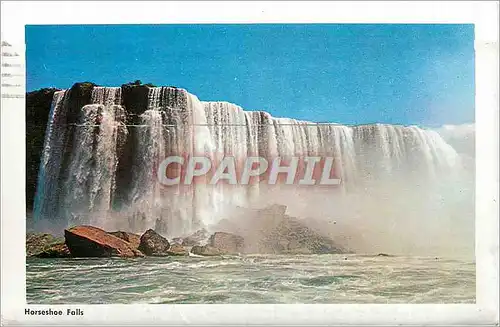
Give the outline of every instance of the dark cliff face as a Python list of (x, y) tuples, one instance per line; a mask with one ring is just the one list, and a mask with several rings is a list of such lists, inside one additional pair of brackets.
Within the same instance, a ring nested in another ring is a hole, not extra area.
[(64, 185), (60, 182), (66, 181), (68, 170), (63, 168), (69, 166), (73, 149), (75, 135), (78, 127), (73, 125), (79, 123), (78, 119), (82, 107), (91, 103), (92, 90), (96, 84), (86, 82), (84, 83), (75, 83), (66, 93), (63, 100), (66, 104), (62, 108), (67, 111), (56, 116), (64, 119), (58, 119), (58, 124), (67, 125), (67, 127), (64, 134), (60, 135), (63, 139), (63, 145), (64, 149), (62, 154), (61, 173), (58, 175), (60, 180), (58, 185)]
[[(52, 88), (48, 88), (26, 93), (26, 203), (28, 217), (33, 209), (40, 163), (43, 151), (45, 136), (52, 102), (54, 93), (60, 89)], [(69, 111), (66, 115), (58, 115), (66, 119), (58, 121), (58, 117), (55, 118), (58, 124), (67, 125), (73, 124), (77, 122), (79, 111), (85, 105), (90, 103), (92, 90), (95, 84), (86, 82), (84, 83), (76, 83), (66, 94), (64, 100), (68, 105), (64, 107)], [(70, 126), (68, 136), (65, 142), (65, 153), (70, 155), (72, 148), (72, 136), (75, 130)], [(64, 156), (69, 158), (69, 155)]]
[(148, 98), (149, 88), (146, 86), (140, 85), (142, 86), (128, 85), (122, 85), (122, 105), (126, 108), (130, 118), (129, 122), (134, 123), (138, 122), (137, 120), (137, 116), (144, 112), (148, 105)]
[[(26, 206), (29, 217), (33, 209), (40, 163), (42, 155), (47, 125), (54, 93), (60, 89), (54, 88), (46, 88), (26, 93)], [(62, 167), (67, 167), (73, 150), (74, 138), (77, 127), (72, 125), (78, 123), (81, 107), (91, 103), (92, 90), (99, 85), (89, 82), (75, 83), (66, 93), (63, 100), (65, 113), (61, 112), (55, 118), (56, 124), (67, 125), (65, 133), (61, 135), (64, 149)], [(150, 87), (155, 87), (151, 84), (136, 83), (122, 84), (121, 89), (121, 104), (125, 109), (125, 117), (124, 122), (129, 125), (139, 124), (140, 120), (139, 116), (148, 108), (148, 96)], [(130, 167), (133, 163), (131, 157), (134, 152), (137, 141), (129, 129), (128, 137), (123, 139), (120, 143), (120, 148), (118, 152), (120, 156), (117, 174), (117, 188), (120, 189), (120, 185), (130, 183)], [(168, 98), (171, 103), (162, 103), (158, 105), (169, 107), (186, 106), (186, 93), (177, 88), (170, 88), (164, 91), (171, 93)], [(63, 171), (59, 176), (63, 179), (67, 177)], [(121, 196), (118, 191), (117, 196)]]
[(53, 95), (59, 89), (51, 88), (47, 88), (31, 92), (26, 94), (26, 154), (26, 205), (29, 212), (33, 209), (33, 204), (39, 168), (44, 142), (46, 128), (51, 106)]

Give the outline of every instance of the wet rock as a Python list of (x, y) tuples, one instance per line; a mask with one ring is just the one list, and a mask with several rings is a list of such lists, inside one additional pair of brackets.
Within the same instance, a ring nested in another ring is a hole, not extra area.
[(128, 232), (120, 231), (116, 231), (114, 232), (110, 232), (110, 234), (115, 236), (129, 243), (134, 249), (138, 249), (138, 248), (140, 244), (140, 235)]
[(192, 246), (206, 244), (209, 237), (209, 232), (205, 229), (201, 229), (189, 236), (182, 239), (182, 243), (179, 243), (185, 246)]
[[(315, 228), (309, 227), (308, 223), (304, 220), (287, 215), (287, 207), (283, 205), (275, 204), (261, 209), (241, 208), (237, 208), (236, 215), (227, 222), (218, 225), (222, 230), (231, 233), (242, 236), (246, 240), (242, 250), (241, 247), (229, 249), (231, 252), (252, 253), (299, 254), (345, 253), (347, 251), (339, 246), (330, 236), (325, 234), (320, 228)], [(218, 247), (221, 245), (209, 243), (212, 246)]]
[(315, 254), (338, 253), (344, 253), (345, 251), (341, 248), (330, 238), (322, 235), (316, 231), (308, 227), (295, 218), (285, 215), (270, 231), (262, 241), (261, 244), (266, 250), (272, 253), (289, 254)]
[(237, 254), (243, 252), (244, 248), (244, 238), (240, 236), (233, 234), (225, 232), (216, 232), (210, 237), (209, 241), (209, 245), (214, 248), (216, 248), (219, 252), (227, 254)]
[(47, 248), (42, 252), (37, 254), (36, 257), (41, 258), (63, 258), (72, 257), (72, 255), (69, 249), (65, 243), (58, 243), (52, 245)]
[(167, 239), (166, 239), (151, 229), (149, 229), (140, 237), (140, 244), (138, 248), (143, 253), (148, 256), (169, 256), (168, 251), (170, 247), (170, 244)]
[(91, 226), (76, 226), (65, 231), (65, 242), (71, 253), (75, 257), (131, 257), (142, 256), (141, 252), (133, 248), (130, 243), (99, 228)]
[[(54, 92), (60, 90), (53, 88), (45, 88), (35, 91), (26, 93), (26, 111), (25, 109), (26, 135), (25, 141), (26, 147), (26, 178), (25, 182), (26, 198), (26, 208), (29, 213), (33, 210), (34, 200), (41, 158), (45, 137), (46, 128)], [(31, 219), (27, 219), (29, 224), (33, 221)]]
[(55, 244), (61, 243), (65, 242), (63, 238), (58, 238), (50, 234), (44, 233), (30, 233), (26, 235), (26, 256), (35, 256), (43, 252)]
[(218, 256), (224, 254), (220, 250), (209, 245), (201, 246), (197, 245), (192, 247), (191, 252), (192, 253), (196, 255), (207, 256)]
[(173, 256), (185, 256), (189, 255), (189, 251), (181, 245), (177, 244), (172, 244), (169, 249), (168, 248), (167, 254)]

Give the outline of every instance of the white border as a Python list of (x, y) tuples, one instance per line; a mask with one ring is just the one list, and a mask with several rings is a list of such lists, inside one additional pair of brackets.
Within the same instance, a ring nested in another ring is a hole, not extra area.
[(67, 316), (57, 317), (25, 316), (25, 254), (24, 250), (25, 230), (25, 195), (24, 191), (25, 161), (24, 99), (2, 99), (1, 118), (1, 206), (2, 278), (1, 282), (2, 324), (69, 324), (88, 323), (115, 324), (262, 324), (417, 324), (498, 324), (498, 103), (498, 2), (374, 2), (129, 2), (1, 2), (1, 24), (2, 38), (15, 46), (19, 51), (24, 52), (24, 25), (28, 24), (211, 23), (281, 23), (285, 22), (360, 23), (474, 23), (476, 39), (476, 184), (476, 223), (477, 301), (476, 305), (200, 305), (134, 305), (28, 306), (34, 308), (80, 307), (85, 311), (84, 317), (74, 318)]

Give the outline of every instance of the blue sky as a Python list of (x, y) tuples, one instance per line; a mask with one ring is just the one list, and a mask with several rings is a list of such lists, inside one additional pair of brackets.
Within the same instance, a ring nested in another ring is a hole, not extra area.
[(222, 100), (235, 103), (248, 110), (265, 110), (278, 117), (289, 117), (314, 121), (355, 124), (376, 122), (428, 126), (474, 122), (474, 25), (403, 25), (307, 24), (211, 25), (106, 25), (26, 26), (27, 91), (48, 87), (68, 88), (76, 82), (91, 81), (103, 86), (116, 86), (139, 79), (145, 83), (183, 87), (203, 100)]

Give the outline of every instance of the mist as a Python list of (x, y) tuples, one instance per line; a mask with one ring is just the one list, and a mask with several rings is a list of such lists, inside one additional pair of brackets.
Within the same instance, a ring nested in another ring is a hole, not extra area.
[[(373, 253), (386, 252), (391, 254), (460, 256), (474, 254), (474, 125), (448, 126), (433, 130), (410, 126), (379, 124), (348, 126), (336, 124), (319, 124), (286, 118), (275, 118), (266, 112), (246, 111), (236, 105), (225, 102), (204, 102), (182, 89), (163, 87), (147, 88), (140, 108), (131, 114), (122, 106), (122, 88), (94, 87), (90, 98), (91, 104), (82, 107), (77, 114), (71, 112), (72, 92), (60, 91), (55, 93), (48, 125), (36, 196), (34, 215), (36, 228), (58, 232), (69, 226), (89, 224), (108, 230), (123, 230), (140, 233), (149, 228), (165, 227), (161, 232), (168, 237), (186, 236), (202, 228), (217, 232), (221, 221), (229, 221), (235, 231), (246, 233), (248, 243), (258, 242), (258, 233), (251, 232), (258, 216), (248, 213), (247, 209), (261, 209), (271, 205), (286, 205), (286, 214), (324, 235), (330, 236), (339, 246), (356, 253)], [(229, 156), (236, 158), (236, 171), (242, 172), (245, 157), (258, 157), (268, 159), (312, 156), (333, 157), (335, 177), (341, 180), (340, 185), (269, 185), (265, 182), (248, 185), (208, 185), (202, 180), (189, 185), (163, 186), (157, 179), (158, 167), (167, 156), (206, 156), (216, 168), (222, 158)], [(58, 125), (56, 121), (65, 120), (71, 114), (79, 128)], [(124, 125), (127, 120), (135, 119), (136, 125)], [(258, 222), (265, 229), (266, 222)]]

